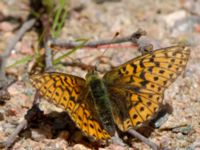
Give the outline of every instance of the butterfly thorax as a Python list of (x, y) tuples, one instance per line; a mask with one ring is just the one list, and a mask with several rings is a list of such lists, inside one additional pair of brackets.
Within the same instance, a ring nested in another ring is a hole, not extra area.
[(110, 135), (114, 135), (115, 131), (115, 127), (114, 120), (112, 114), (112, 110), (111, 106), (110, 101), (106, 87), (104, 84), (103, 80), (99, 78), (97, 72), (93, 71), (91, 72), (89, 72), (86, 76), (86, 81), (90, 91), (92, 98), (93, 102), (92, 103), (94, 104), (94, 108), (98, 116), (97, 116), (100, 121), (101, 122), (103, 126)]

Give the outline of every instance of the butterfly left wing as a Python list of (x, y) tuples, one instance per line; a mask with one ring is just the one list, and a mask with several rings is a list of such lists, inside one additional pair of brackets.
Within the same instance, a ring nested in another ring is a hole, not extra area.
[(91, 97), (88, 91), (89, 91), (87, 86), (86, 85), (85, 80), (79, 77), (67, 74), (52, 72), (50, 73), (45, 73), (36, 75), (32, 75), (30, 78), (31, 82), (33, 85), (38, 91), (41, 96), (67, 111), (67, 112), (76, 125), (87, 137), (91, 137), (93, 139), (103, 141), (110, 138), (110, 136), (103, 128), (101, 124), (98, 120), (93, 109)]
[(156, 50), (151, 53), (143, 55), (131, 60), (124, 64), (105, 74), (103, 78), (109, 92), (112, 105), (115, 122), (122, 131), (127, 131), (130, 127), (135, 127), (144, 122), (154, 115), (158, 109), (163, 97), (164, 90), (171, 84), (184, 69), (188, 60), (189, 56), (189, 49), (184, 46), (175, 46)]

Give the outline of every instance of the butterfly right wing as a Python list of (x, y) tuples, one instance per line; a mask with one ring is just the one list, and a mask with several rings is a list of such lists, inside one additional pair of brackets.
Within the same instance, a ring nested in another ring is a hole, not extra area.
[(126, 131), (130, 128), (139, 126), (144, 122), (150, 119), (156, 113), (159, 108), (159, 106), (162, 102), (165, 89), (174, 82), (176, 78), (180, 75), (185, 68), (190, 54), (190, 48), (183, 46), (173, 46), (171, 47), (163, 48), (152, 52), (138, 57), (131, 60), (126, 63), (119, 66), (107, 73), (105, 75), (103, 78), (109, 92), (112, 105), (113, 105), (113, 111), (115, 122), (122, 131)]
[(33, 85), (38, 91), (41, 96), (66, 110), (70, 117), (75, 123), (76, 125), (86, 136), (91, 137), (96, 140), (105, 140), (111, 137), (109, 135), (102, 127), (102, 126), (96, 118), (95, 113), (92, 109), (92, 101), (90, 96), (89, 95), (89, 91), (87, 87), (86, 88), (85, 80), (79, 77), (67, 74), (59, 73), (51, 72), (53, 73), (45, 73), (37, 75), (32, 75), (30, 78), (31, 82)]

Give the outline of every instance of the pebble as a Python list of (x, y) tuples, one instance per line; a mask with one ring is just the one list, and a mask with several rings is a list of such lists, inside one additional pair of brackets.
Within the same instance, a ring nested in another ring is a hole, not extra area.
[(81, 144), (77, 144), (73, 146), (72, 150), (90, 150), (83, 145)]
[(185, 135), (189, 134), (189, 133), (192, 129), (192, 127), (193, 126), (189, 125), (185, 127), (180, 127), (172, 129), (172, 132), (176, 132), (175, 133), (179, 132)]
[(46, 138), (44, 134), (43, 134), (37, 129), (32, 129), (31, 131), (32, 139), (35, 141), (39, 141), (37, 142), (41, 141), (41, 140)]
[(39, 129), (31, 129), (31, 131), (32, 139), (39, 142), (40, 141), (47, 138), (50, 139), (53, 137), (51, 130), (51, 127), (46, 125), (44, 125), (46, 126)]
[(8, 22), (3, 22), (1, 23), (0, 24), (0, 31), (8, 32), (13, 30), (16, 26), (15, 26), (12, 24)]
[(199, 24), (200, 24), (200, 18), (196, 16), (190, 16), (188, 17), (184, 17), (186, 18), (179, 19), (175, 21), (173, 27), (172, 34), (175, 36), (182, 33), (182, 34), (184, 33), (188, 33), (189, 30), (190, 33), (196, 30), (196, 25)]
[(178, 20), (181, 20), (187, 16), (186, 11), (184, 10), (180, 10), (176, 11), (163, 17), (163, 18), (168, 26), (171, 27), (173, 27)]
[(195, 14), (200, 15), (200, 11), (199, 13), (200, 7), (200, 1), (196, 0), (187, 0), (189, 1), (184, 1), (183, 6), (184, 4), (184, 8), (185, 8), (189, 11)]
[(3, 121), (4, 120), (4, 116), (3, 112), (0, 112), (0, 121)]
[(70, 133), (69, 132), (64, 130), (65, 131), (61, 131), (58, 137), (63, 139), (68, 140), (68, 139), (70, 135)]

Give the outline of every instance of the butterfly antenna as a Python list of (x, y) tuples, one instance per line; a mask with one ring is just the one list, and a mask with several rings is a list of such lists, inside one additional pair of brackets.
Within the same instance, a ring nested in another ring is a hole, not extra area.
[[(111, 45), (108, 45), (104, 50), (101, 55), (96, 58), (98, 58), (102, 57), (108, 49), (108, 47), (109, 49)], [(100, 63), (100, 61), (97, 61), (94, 68), (97, 72), (98, 69), (97, 67)], [(119, 34), (119, 32), (116, 32), (112, 39), (115, 39)], [(98, 47), (97, 46), (97, 48), (98, 48)]]

